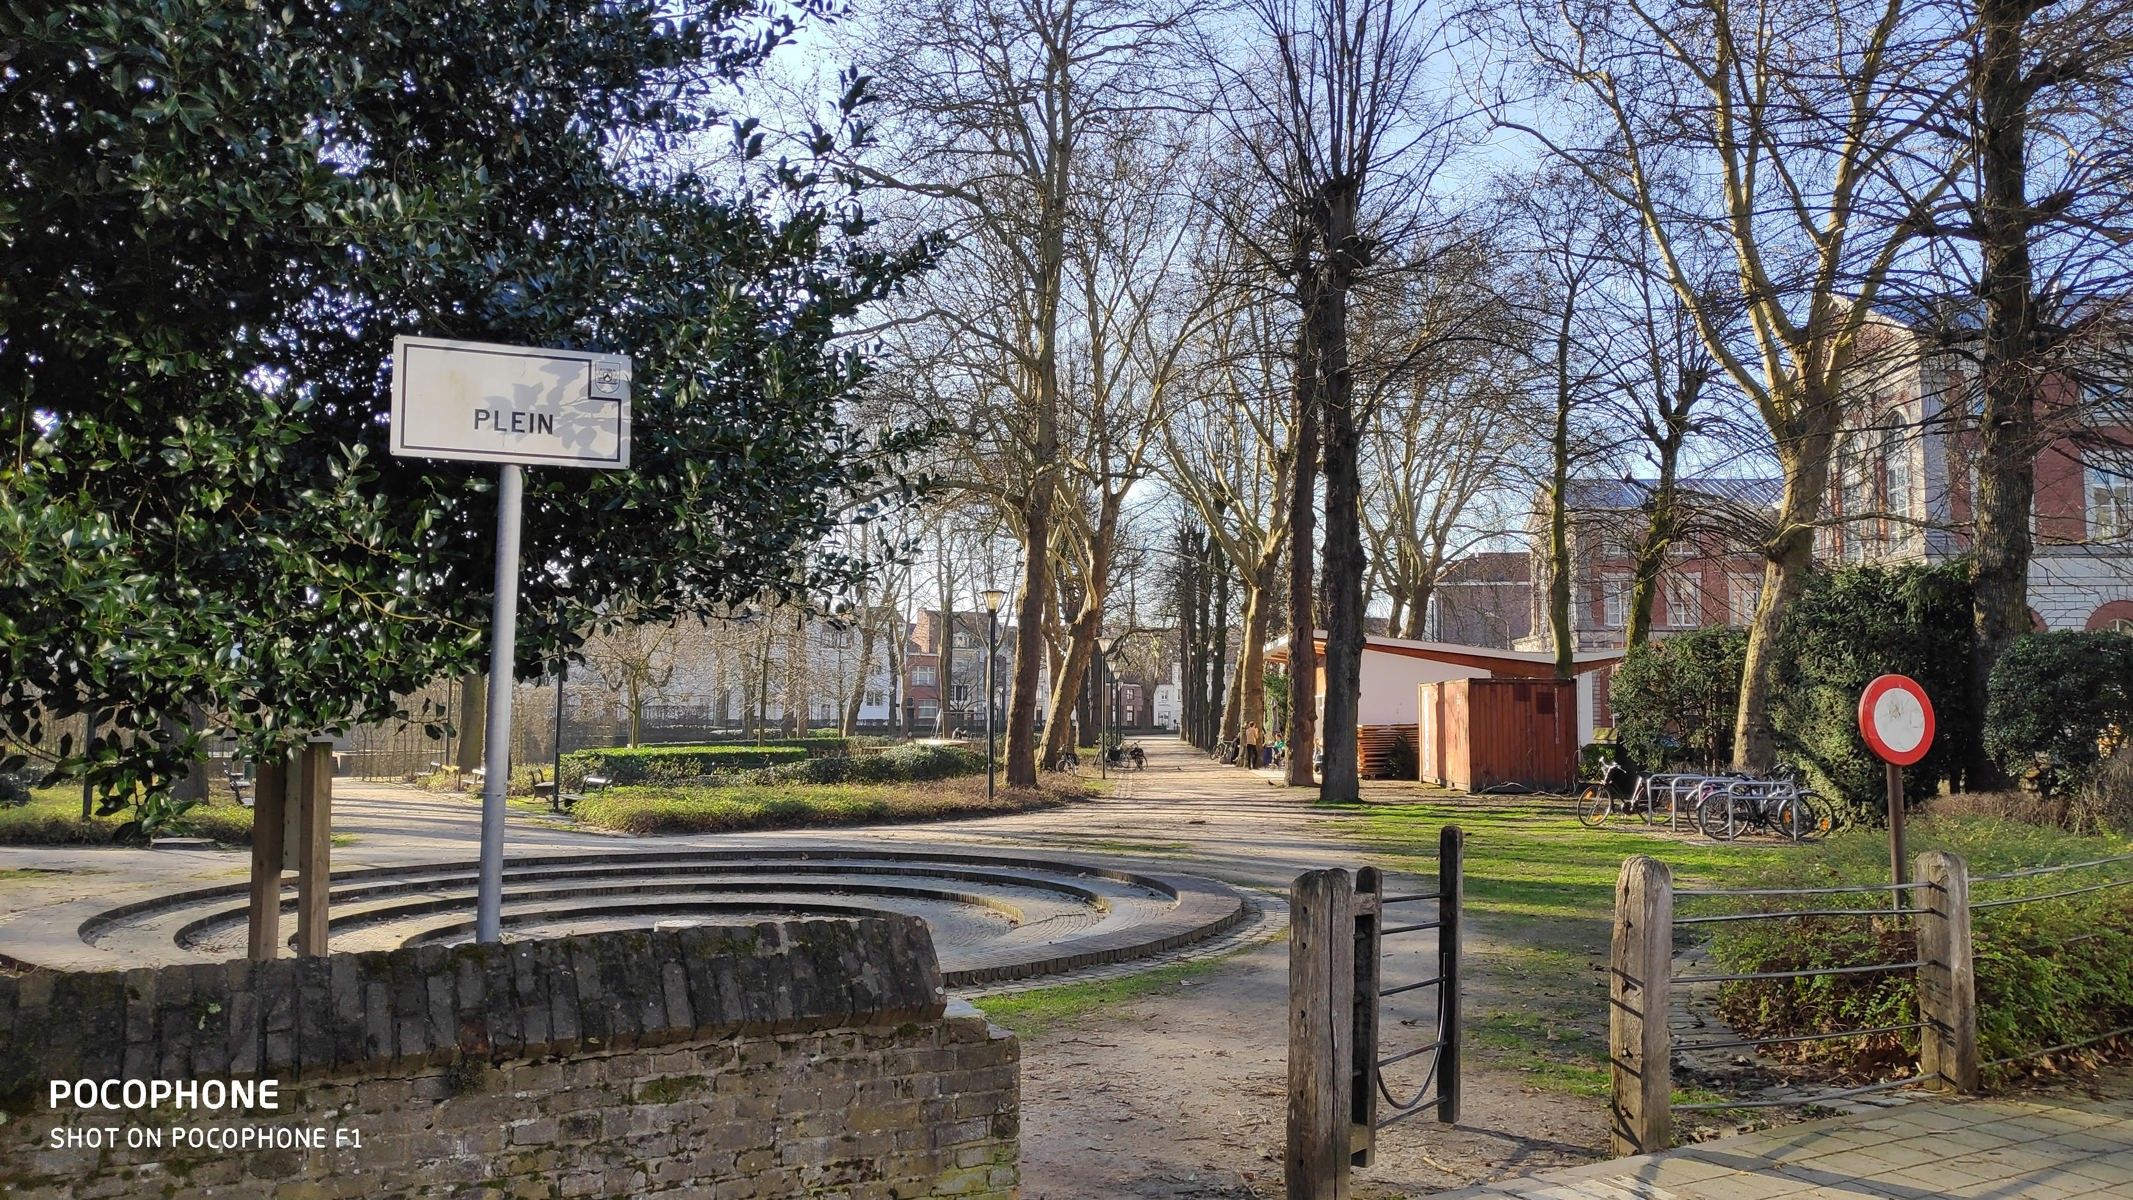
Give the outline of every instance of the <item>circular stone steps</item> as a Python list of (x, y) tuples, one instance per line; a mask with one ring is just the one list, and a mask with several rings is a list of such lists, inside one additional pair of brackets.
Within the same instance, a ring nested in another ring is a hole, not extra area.
[[(1098, 865), (1054, 859), (811, 847), (806, 849), (678, 850), (591, 853), (509, 859), (505, 862), (503, 919), (507, 938), (653, 926), (667, 920), (738, 923), (793, 916), (855, 916), (891, 912), (918, 916), (931, 928), (947, 985), (967, 988), (1163, 954), (1224, 933), (1255, 915), (1242, 892), (1195, 876), (1121, 871)], [(330, 887), (329, 939), (337, 952), (471, 939), (477, 863), (457, 862), (336, 871)], [(245, 951), (246, 887), (237, 884), (197, 889), (101, 909), (79, 925), (81, 941), (130, 965), (228, 959)], [(293, 931), (295, 891), (292, 883), (283, 889), (284, 928)]]

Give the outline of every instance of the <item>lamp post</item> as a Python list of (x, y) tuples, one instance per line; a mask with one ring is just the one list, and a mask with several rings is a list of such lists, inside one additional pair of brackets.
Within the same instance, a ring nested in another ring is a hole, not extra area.
[(994, 698), (996, 682), (998, 615), (1006, 596), (1005, 590), (990, 588), (981, 593), (988, 616), (987, 660), (985, 666), (985, 729), (987, 740), (987, 800), (993, 799), (995, 786), (995, 759)]

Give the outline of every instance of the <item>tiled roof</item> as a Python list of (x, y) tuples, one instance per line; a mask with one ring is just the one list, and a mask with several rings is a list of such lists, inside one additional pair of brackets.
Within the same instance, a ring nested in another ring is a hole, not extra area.
[[(1778, 477), (1686, 476), (1677, 483), (1681, 497), (1692, 505), (1699, 501), (1758, 508), (1774, 508), (1780, 499), (1783, 483)], [(1568, 490), (1569, 507), (1575, 510), (1635, 509), (1644, 505), (1657, 480), (1630, 478), (1588, 478), (1571, 478)]]

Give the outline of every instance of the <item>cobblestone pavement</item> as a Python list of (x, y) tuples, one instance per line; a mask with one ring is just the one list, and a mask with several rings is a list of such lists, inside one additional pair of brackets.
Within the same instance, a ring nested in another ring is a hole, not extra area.
[(2103, 1080), (2095, 1090), (2006, 1099), (1927, 1100), (1879, 1113), (1832, 1118), (1760, 1133), (1723, 1138), (1666, 1153), (1609, 1161), (1440, 1195), (1440, 1200), (1916, 1200), (1944, 1197), (1966, 1200), (2119, 1200), (2133, 1196), (2133, 1080)]

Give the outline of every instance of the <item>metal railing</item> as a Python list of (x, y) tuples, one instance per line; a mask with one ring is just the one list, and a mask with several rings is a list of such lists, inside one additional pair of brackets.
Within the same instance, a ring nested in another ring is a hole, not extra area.
[[(1793, 900), (1832, 895), (1878, 894), (1892, 896), (1892, 907), (1775, 908), (1672, 918), (1672, 928), (1808, 918), (1861, 918), (1904, 921), (1916, 939), (1916, 918), (1933, 916), (1937, 911), (1906, 894), (1926, 890), (1927, 883), (1909, 883), (1797, 888), (1687, 889), (1674, 892), (1675, 900), (1726, 899)], [(1927, 1031), (1929, 1021), (1918, 1021), (1780, 1036), (1748, 1036), (1714, 1041), (1680, 1042), (1670, 1033), (1670, 1055), (1789, 1044), (1800, 1045), (1869, 1037), (1894, 1037)], [(1684, 986), (1867, 975), (1913, 974), (1930, 964), (1916, 957), (1905, 961), (1846, 965), (1792, 970), (1672, 975), (1669, 985)], [(1814, 1104), (1917, 1085), (1923, 1080), (1914, 1076), (1778, 1099), (1738, 1099), (1672, 1104), (1673, 1111), (1709, 1111)]]
[[(2050, 864), (1970, 878), (1970, 884), (1989, 889), (2026, 880), (2055, 881), (2057, 876), (2117, 867), (2129, 869), (2125, 875), (2098, 882), (1981, 900), (1972, 898), (1969, 907), (1973, 914), (2064, 900), (2133, 886), (2133, 853), (2062, 864)], [(1982, 1062), (1982, 1068), (1992, 1069), (2094, 1046), (2119, 1038), (2133, 1036), (2133, 1024), (2127, 1024), (2066, 1042), (2014, 1055), (2008, 1055)], [(2048, 945), (2026, 945), (2021, 948), (2031, 953), (2061, 953), (2072, 946), (2116, 933), (2133, 932), (2121, 930), (2096, 930)]]
[[(1364, 867), (1356, 875), (1357, 983), (1356, 1069), (1362, 1078), (1356, 1123), (1374, 1131), (1421, 1112), (1434, 1111), (1443, 1123), (1456, 1123), (1459, 1114), (1460, 998), (1459, 928), (1462, 896), (1463, 833), (1454, 825), (1440, 831), (1438, 886), (1434, 891), (1383, 895), (1383, 876), (1376, 868)], [(1426, 989), (1434, 992), (1432, 1039), (1381, 1057), (1382, 1000)], [(1431, 931), (1436, 933), (1436, 974), (1385, 986), (1381, 972), (1384, 938)], [(1387, 1069), (1429, 1054), (1425, 1072), (1404, 1100), (1386, 1076)], [(1417, 905), (1434, 905), (1435, 917), (1411, 921), (1406, 915)], [(1357, 1150), (1357, 1165), (1369, 1165), (1374, 1155), (1374, 1143)]]
[[(1610, 1046), (1613, 1136), (1618, 1153), (1640, 1153), (1669, 1145), (1672, 1112), (1808, 1106), (1927, 1084), (1969, 1093), (1980, 1091), (1983, 1070), (2082, 1048), (2133, 1034), (2131, 1024), (2026, 1053), (1981, 1062), (1978, 1037), (1977, 955), (1973, 915), (2133, 887), (2133, 875), (2055, 887), (2056, 878), (2067, 873), (2133, 865), (2133, 854), (1972, 877), (1959, 855), (1930, 850), (1916, 857), (1915, 882), (1798, 888), (1673, 889), (1667, 866), (1642, 855), (1625, 862), (1618, 884), (1611, 964)], [(1673, 987), (1908, 974), (1917, 1020), (1807, 1033), (1685, 1041), (1676, 1038), (1671, 1021)], [(1675, 1104), (1672, 1099), (1673, 1058), (1677, 1054), (1827, 1042), (1861, 1038), (1894, 1038), (1916, 1060), (1912, 1074), (1804, 1095)], [(1737, 922), (1805, 919), (1868, 919), (1909, 936), (1916, 953), (1895, 960), (1789, 970), (1677, 973), (1674, 961), (1676, 930), (1685, 927), (1725, 927)], [(1675, 916), (1676, 900), (1795, 901), (1755, 910)], [(2044, 880), (2046, 891), (1972, 900), (1973, 884), (1989, 889), (2028, 880)], [(2096, 929), (2056, 946), (2026, 946), (2032, 953), (2051, 953), (2075, 942), (2133, 931)], [(1892, 907), (1862, 907), (1834, 897), (1889, 895)]]
[[(1432, 1111), (1440, 1122), (1457, 1122), (1460, 1106), (1460, 924), (1463, 836), (1456, 827), (1445, 827), (1440, 834), (1437, 884), (1432, 890), (1386, 895), (1383, 875), (1374, 868), (1311, 871), (1297, 877), (1292, 889), (1290, 936), (1289, 1105), (1285, 1173), (1290, 1200), (1346, 1196), (1350, 1168), (1372, 1163), (1378, 1131), (1409, 1116)], [(1433, 1027), (1420, 1044), (1382, 1047), (1385, 1001), (1427, 991), (1434, 993), (1429, 1006)], [(1381, 971), (1386, 939), (1426, 933), (1436, 935), (1435, 974), (1387, 981)]]

